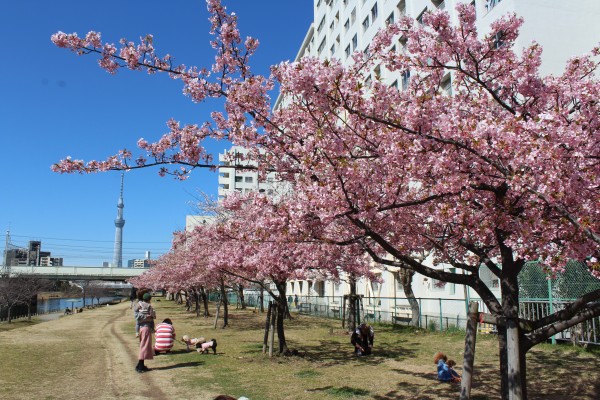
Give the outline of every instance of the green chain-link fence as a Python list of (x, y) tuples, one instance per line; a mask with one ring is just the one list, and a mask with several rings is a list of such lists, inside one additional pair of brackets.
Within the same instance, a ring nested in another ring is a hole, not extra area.
[[(536, 262), (527, 263), (519, 275), (520, 289), (520, 314), (522, 318), (535, 320), (558, 311), (574, 300), (592, 291), (600, 289), (600, 280), (592, 276), (585, 265), (571, 260), (566, 266), (563, 272), (559, 272), (552, 277)], [(574, 342), (600, 344), (600, 318), (594, 318), (556, 335), (552, 340), (570, 340)]]

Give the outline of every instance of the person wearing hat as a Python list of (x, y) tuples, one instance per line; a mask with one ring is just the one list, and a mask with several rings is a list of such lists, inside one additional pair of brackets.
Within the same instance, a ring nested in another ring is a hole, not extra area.
[(154, 326), (154, 320), (156, 316), (155, 312), (150, 303), (152, 297), (149, 291), (143, 291), (142, 298), (135, 307), (134, 312), (139, 328), (140, 349), (139, 350), (138, 364), (136, 366), (136, 371), (140, 373), (149, 371), (150, 370), (144, 363), (145, 360), (153, 360), (154, 351), (152, 341), (152, 334)]

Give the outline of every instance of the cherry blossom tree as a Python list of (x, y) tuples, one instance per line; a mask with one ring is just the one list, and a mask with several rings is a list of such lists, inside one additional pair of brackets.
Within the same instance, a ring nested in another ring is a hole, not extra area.
[[(540, 76), (541, 46), (534, 43), (517, 53), (514, 44), (523, 20), (511, 14), (494, 22), (487, 36), (476, 32), (474, 8), (463, 4), (457, 6), (458, 26), (453, 26), (446, 11), (425, 14), (422, 25), (406, 18), (378, 33), (367, 53), (355, 53), (353, 65), (345, 66), (336, 59), (323, 61), (308, 57), (293, 63), (286, 62), (274, 67), (270, 78), (253, 74), (248, 64), (258, 42), (250, 37), (242, 42), (235, 18), (216, 0), (208, 0), (216, 57), (211, 70), (173, 65), (171, 56), (158, 57), (148, 35), (137, 45), (124, 39), (119, 50), (114, 45), (102, 44), (99, 34), (92, 32), (84, 38), (57, 32), (52, 41), (79, 54), (99, 53), (101, 67), (114, 74), (120, 67), (165, 73), (184, 82), (184, 92), (197, 102), (216, 97), (225, 99), (224, 111), (212, 113), (212, 120), (200, 126), (169, 122), (169, 132), (155, 143), (139, 140), (142, 155), (134, 157), (127, 149), (103, 161), (62, 160), (53, 167), (55, 171), (84, 173), (160, 166), (160, 175), (171, 174), (183, 179), (190, 170), (200, 167), (216, 168), (201, 142), (208, 136), (228, 140), (251, 149), (261, 172), (274, 171), (294, 185), (294, 199), (286, 204), (290, 224), (300, 226), (306, 215), (323, 227), (318, 236), (323, 243), (360, 243), (376, 262), (413, 271), (441, 281), (467, 285), (477, 292), (498, 323), (503, 390), (525, 398), (525, 353), (557, 333), (600, 314), (600, 290), (587, 293), (556, 312), (533, 321), (519, 319), (518, 276), (526, 261), (537, 260), (551, 273), (564, 269), (570, 259), (585, 262), (593, 274), (600, 278), (600, 190), (597, 179), (600, 174), (600, 83), (597, 77), (599, 46), (588, 55), (570, 58), (562, 75)], [(372, 75), (382, 67), (410, 79), (406, 90), (400, 90)], [(498, 298), (478, 275), (483, 265), (500, 281), (501, 294)], [(276, 81), (280, 86), (284, 106), (272, 111), (269, 94)], [(455, 272), (430, 265), (453, 267)], [(426, 262), (416, 255), (429, 254)], [(446, 93), (450, 78), (452, 95)]]
[(200, 226), (194, 229), (186, 244), (208, 262), (208, 274), (221, 274), (238, 279), (238, 283), (248, 282), (260, 287), (269, 294), (276, 304), (277, 320), (277, 330), (280, 355), (288, 351), (284, 328), (284, 321), (289, 315), (286, 290), (288, 280), (307, 279), (339, 280), (340, 274), (359, 276), (371, 276), (369, 263), (361, 247), (355, 242), (343, 247), (320, 239), (314, 233), (314, 220), (310, 218), (299, 218), (293, 220), (294, 213), (290, 208), (294, 203), (287, 198), (275, 200), (262, 194), (255, 193), (245, 196), (229, 196), (223, 204), (227, 217), (219, 220), (213, 224)]

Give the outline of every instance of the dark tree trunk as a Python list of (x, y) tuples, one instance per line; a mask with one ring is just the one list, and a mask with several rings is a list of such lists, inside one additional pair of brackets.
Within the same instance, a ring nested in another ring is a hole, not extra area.
[(261, 313), (265, 312), (264, 311), (264, 290), (261, 285), (259, 299), (259, 308)]
[(346, 297), (348, 301), (347, 314), (347, 328), (350, 333), (356, 329), (357, 322), (357, 318), (356, 318), (358, 310), (357, 309), (358, 304), (357, 300), (356, 289), (356, 280), (354, 276), (352, 276), (349, 283), (350, 289), (350, 294)]
[(199, 293), (198, 289), (194, 288), (193, 291), (194, 295), (194, 299), (195, 307), (196, 317), (199, 317), (200, 315), (200, 302)]
[(200, 295), (202, 300), (204, 311), (204, 317), (206, 318), (210, 317), (208, 302), (208, 297), (206, 291), (202, 285), (200, 288)]
[(286, 316), (287, 308), (286, 281), (281, 282), (275, 282), (278, 292), (276, 299), (276, 309), (277, 313), (276, 324), (277, 333), (279, 344), (279, 354), (286, 354), (288, 351), (285, 335), (284, 326), (284, 320)]
[(239, 286), (238, 284), (238, 299), (240, 304), (240, 308), (242, 309), (246, 309), (246, 305), (244, 295), (244, 286), (240, 284)]
[(415, 272), (407, 269), (403, 269), (398, 272), (400, 281), (403, 287), (404, 294), (408, 301), (411, 308), (412, 316), (409, 325), (414, 326), (418, 326), (419, 322), (420, 310), (419, 304), (416, 298), (412, 289), (413, 275), (414, 277)]
[(224, 281), (225, 280), (221, 279), (221, 286), (220, 284), (221, 292), (221, 296), (223, 307), (223, 324), (222, 328), (224, 328), (228, 326), (228, 301)]

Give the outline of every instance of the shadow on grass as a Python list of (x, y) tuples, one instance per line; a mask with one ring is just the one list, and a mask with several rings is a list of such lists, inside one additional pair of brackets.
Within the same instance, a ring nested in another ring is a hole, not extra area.
[(365, 396), (371, 393), (367, 390), (358, 388), (354, 388), (347, 386), (339, 387), (329, 386), (325, 386), (327, 387), (307, 389), (306, 392), (324, 392), (328, 394), (342, 398), (347, 398), (355, 396)]
[(191, 361), (193, 362), (188, 362), (175, 364), (171, 365), (152, 368), (152, 370), (169, 370), (173, 369), (191, 367), (195, 367), (200, 366), (204, 364), (204, 362), (200, 361)]

